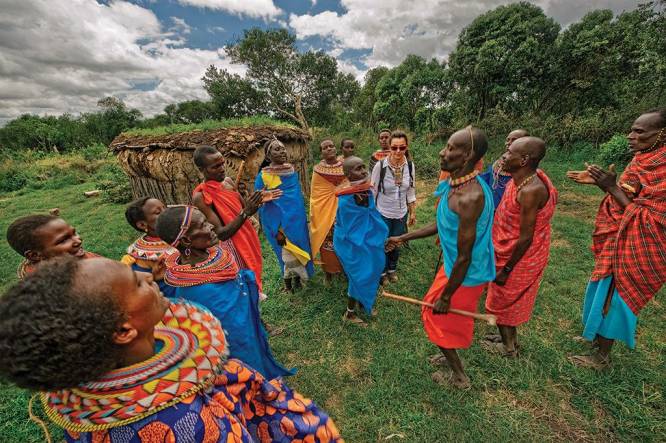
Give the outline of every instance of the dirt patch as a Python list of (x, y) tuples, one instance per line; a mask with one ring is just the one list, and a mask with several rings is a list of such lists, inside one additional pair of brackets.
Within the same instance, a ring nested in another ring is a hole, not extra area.
[(584, 194), (568, 191), (563, 191), (559, 193), (558, 200), (557, 213), (562, 214), (569, 215), (577, 218), (581, 218), (593, 221), (603, 197), (597, 193)]
[(556, 238), (558, 239), (553, 239), (551, 242), (551, 247), (556, 248), (561, 248), (565, 249), (571, 247), (571, 243), (567, 240), (562, 238)]
[(417, 193), (416, 198), (416, 207), (420, 207), (434, 192), (437, 186), (438, 182), (433, 180), (416, 180), (415, 185)]

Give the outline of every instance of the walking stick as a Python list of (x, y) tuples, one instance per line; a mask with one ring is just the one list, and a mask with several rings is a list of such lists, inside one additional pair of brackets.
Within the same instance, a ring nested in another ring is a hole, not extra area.
[(244, 171), (245, 163), (246, 162), (243, 158), (239, 166), (237, 176), (236, 174), (236, 178), (235, 185), (237, 191), (242, 175)]
[[(489, 326), (496, 326), (496, 316), (491, 314), (482, 314), (453, 308), (449, 308), (447, 312), (469, 317), (477, 320), (486, 322)], [(382, 291), (382, 295), (388, 298), (413, 304), (427, 307), (434, 308), (434, 305), (417, 299), (398, 295)]]

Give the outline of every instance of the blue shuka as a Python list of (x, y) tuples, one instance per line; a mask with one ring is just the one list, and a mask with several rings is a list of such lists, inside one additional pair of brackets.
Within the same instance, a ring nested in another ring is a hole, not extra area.
[[(492, 224), (494, 212), (493, 196), (488, 184), (477, 176), (474, 180), (478, 181), (484, 192), (484, 207), (476, 225), (476, 237), (473, 248), (471, 262), (462, 286), (477, 286), (494, 280), (496, 275), (495, 262), (495, 256), (492, 241)], [(440, 242), (443, 252), (444, 271), (447, 278), (449, 278), (458, 254), (457, 241), (459, 226), (459, 216), (449, 208), (448, 199), (451, 188), (449, 180), (445, 180), (440, 182), (434, 195), (441, 198), (437, 207), (437, 225)]]
[(506, 189), (507, 185), (512, 178), (510, 175), (506, 175), (500, 174), (497, 178), (497, 182), (495, 182), (494, 171), (494, 166), (492, 163), (484, 172), (479, 175), (491, 188), (493, 197), (494, 207), (496, 210), (500, 203)]
[(278, 363), (273, 356), (268, 341), (268, 337), (260, 319), (258, 290), (253, 272), (249, 270), (240, 270), (235, 279), (216, 283), (206, 283), (193, 286), (182, 286), (176, 288), (175, 301), (182, 299), (202, 305), (213, 313), (220, 321), (226, 333), (231, 358), (239, 359), (260, 373), (269, 380), (280, 376), (293, 375), (296, 370), (288, 370)]
[[(270, 174), (273, 180), (266, 184), (264, 180), (266, 172), (262, 171), (257, 176), (255, 182), (255, 190), (265, 189), (269, 190), (280, 189), (283, 193), (280, 198), (263, 204), (258, 211), (260, 221), (266, 237), (277, 257), (281, 271), (284, 275), (284, 263), (282, 259), (282, 246), (278, 244), (276, 238), (278, 230), (282, 231), (288, 240), (302, 250), (306, 252), (312, 257), (311, 247), (304, 202), (301, 191), (298, 173), (294, 172), (284, 175)], [(313, 276), (314, 270), (313, 263), (310, 258), (305, 267), (309, 276)]]
[(384, 249), (385, 242), (388, 236), (388, 229), (381, 215), (376, 209), (374, 199), (369, 194), (368, 207), (358, 205), (354, 199), (354, 194), (338, 195), (338, 203), (333, 240), (333, 246), (348, 279), (348, 295), (362, 304), (367, 313), (371, 313), (376, 297), (381, 275), (384, 269), (386, 260)]

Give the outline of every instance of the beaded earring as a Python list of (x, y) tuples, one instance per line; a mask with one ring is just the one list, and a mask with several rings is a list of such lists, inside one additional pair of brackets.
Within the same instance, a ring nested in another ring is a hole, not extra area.
[(185, 256), (189, 256), (191, 255), (191, 251), (189, 247), (184, 250), (184, 254)]

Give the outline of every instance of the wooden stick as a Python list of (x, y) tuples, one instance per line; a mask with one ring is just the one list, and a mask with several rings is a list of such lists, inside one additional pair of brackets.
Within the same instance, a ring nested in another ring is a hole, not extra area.
[(245, 164), (245, 159), (243, 159), (240, 164), (238, 170), (235, 183), (236, 190), (238, 190), (238, 188), (242, 174), (244, 170)]
[[(453, 308), (449, 308), (447, 312), (456, 314), (472, 318), (476, 320), (483, 321), (492, 326), (496, 326), (496, 316), (491, 314), (482, 314)], [(382, 291), (382, 295), (388, 298), (431, 308), (434, 308), (434, 305), (417, 299), (398, 295)]]

